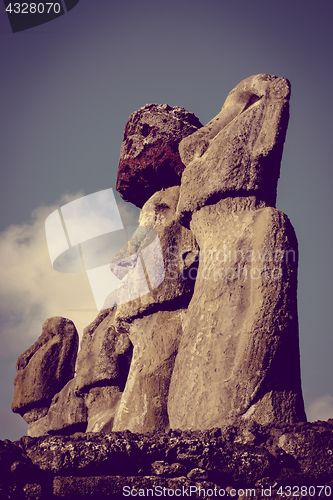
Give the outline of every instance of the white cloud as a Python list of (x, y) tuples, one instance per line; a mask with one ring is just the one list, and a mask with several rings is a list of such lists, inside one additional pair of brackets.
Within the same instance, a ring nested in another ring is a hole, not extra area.
[(306, 409), (307, 416), (309, 421), (326, 420), (333, 417), (333, 396), (328, 394), (318, 398), (308, 405)]
[(123, 225), (112, 189), (110, 188), (80, 198), (61, 207), (61, 210), (69, 237), (72, 246), (95, 237), (111, 232), (123, 229)]
[(55, 206), (37, 208), (32, 214), (32, 222), (28, 224), (10, 226), (0, 234), (0, 302), (1, 332), (1, 356), (11, 355), (22, 352), (41, 335), (41, 325), (49, 316), (63, 316), (72, 320), (80, 333), (95, 317), (97, 313), (93, 297), (86, 274), (60, 273), (53, 269), (51, 263), (46, 242), (45, 229), (45, 220), (56, 208), (82, 195), (82, 192), (74, 195), (64, 195)]
[(140, 209), (130, 203), (126, 202), (121, 199), (118, 199), (117, 202), (118, 209), (120, 213), (122, 221), (123, 224), (127, 226), (133, 226), (136, 228), (139, 222)]
[[(50, 316), (61, 316), (72, 319), (81, 337), (83, 329), (97, 316), (97, 310), (93, 296), (86, 273), (61, 273), (53, 269), (48, 251), (45, 232), (45, 221), (51, 213), (60, 207), (85, 195), (80, 193), (63, 195), (57, 204), (50, 206), (43, 206), (34, 210), (32, 214), (32, 222), (28, 224), (10, 226), (0, 234), (0, 313), (1, 335), (0, 356), (19, 354), (32, 344), (40, 336), (42, 323)], [(124, 224), (137, 224), (137, 209), (122, 201), (118, 202), (118, 206)]]
[[(63, 205), (83, 196), (83, 193), (63, 195), (56, 205), (40, 207), (33, 211), (30, 223), (9, 226), (6, 230), (0, 233), (0, 373), (1, 384), (0, 389), (0, 428), (1, 438), (17, 439), (26, 432), (26, 425), (20, 417), (12, 414), (10, 407), (13, 394), (13, 381), (15, 373), (15, 363), (18, 356), (37, 340), (41, 333), (43, 323), (48, 317), (61, 316), (72, 319), (80, 335), (85, 327), (97, 317), (97, 310), (87, 275), (86, 273), (61, 273), (53, 269), (46, 242), (45, 221), (50, 214)], [(129, 204), (117, 202), (125, 224), (136, 224), (137, 218), (136, 209)]]

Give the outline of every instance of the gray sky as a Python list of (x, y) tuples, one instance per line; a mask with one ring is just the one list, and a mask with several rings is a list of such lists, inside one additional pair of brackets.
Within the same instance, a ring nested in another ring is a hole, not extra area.
[(81, 0), (73, 10), (50, 23), (25, 31), (13, 34), (4, 10), (0, 4), (1, 173), (0, 250), (1, 255), (0, 292), (0, 332), (1, 378), (0, 406), (1, 438), (18, 439), (27, 429), (23, 419), (10, 412), (16, 357), (36, 340), (41, 332), (41, 324), (49, 316), (62, 315), (72, 319), (81, 331), (97, 314), (86, 275), (65, 275), (52, 270), (46, 246), (44, 224), (49, 213), (79, 194), (90, 194), (103, 189), (114, 188), (124, 125), (131, 113), (148, 103), (179, 105), (194, 113), (204, 125), (219, 112), (229, 91), (245, 78), (258, 73), (267, 73), (287, 77), (292, 85), (291, 114), (282, 163), (277, 206), (290, 217), (298, 237), (300, 253), (299, 278), (299, 319), (303, 391), (310, 420), (333, 417), (332, 359), (333, 343), (330, 313), (332, 305), (332, 268), (330, 261), (333, 240), (331, 228), (332, 202), (331, 190), (332, 174), (330, 142), (332, 130), (333, 94), (331, 89), (333, 41), (331, 0), (228, 1), (224, 0), (126, 0)]

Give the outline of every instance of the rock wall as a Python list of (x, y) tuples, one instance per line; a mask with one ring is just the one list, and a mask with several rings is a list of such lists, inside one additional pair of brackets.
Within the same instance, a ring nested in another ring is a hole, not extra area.
[(198, 130), (202, 125), (196, 116), (179, 106), (172, 107), (167, 105), (148, 104), (131, 115), (125, 127), (120, 156), (116, 188), (125, 201), (129, 201), (141, 208), (144, 204), (155, 192), (165, 188), (180, 184), (181, 175), (185, 167), (178, 153), (178, 146), (181, 140)]
[(59, 499), (76, 500), (112, 498), (119, 499), (137, 497), (169, 497), (173, 496), (210, 499), (224, 497), (240, 500), (269, 498), (273, 500), (292, 498), (324, 500), (333, 497), (333, 419), (327, 422), (305, 423), (280, 426), (263, 426), (252, 424), (235, 427), (217, 428), (202, 432), (195, 432), (174, 430), (167, 433), (133, 434), (129, 432), (97, 433), (77, 433), (72, 436), (44, 436), (36, 438), (24, 437), (19, 441), (12, 443), (8, 440), (0, 442), (0, 498), (44, 500)]

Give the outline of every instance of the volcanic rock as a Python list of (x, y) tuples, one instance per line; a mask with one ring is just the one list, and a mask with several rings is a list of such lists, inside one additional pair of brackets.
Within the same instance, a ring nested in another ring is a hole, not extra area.
[(84, 398), (76, 396), (74, 392), (75, 380), (71, 379), (60, 392), (55, 395), (52, 400), (49, 408), (45, 416), (41, 416), (29, 425), (27, 435), (32, 437), (36, 437), (48, 434), (60, 434), (69, 435), (80, 431), (85, 432), (87, 425), (87, 410)]
[(82, 395), (89, 392), (91, 388), (99, 386), (118, 386), (121, 392), (125, 385), (131, 360), (133, 347), (127, 334), (116, 331), (114, 324), (115, 309), (110, 310), (103, 310), (97, 317), (84, 331), (77, 362), (77, 371), (75, 379), (75, 395)]
[(117, 289), (112, 291), (106, 298), (103, 305), (103, 309), (118, 306), (129, 303), (136, 299), (149, 293), (152, 289), (157, 287), (164, 280), (164, 271), (162, 251), (157, 232), (153, 228), (149, 227), (139, 226), (131, 238), (127, 243), (114, 257), (111, 261), (110, 270), (121, 282)]
[[(36, 342), (17, 358), (17, 373), (14, 379), (15, 391), (12, 406), (12, 411), (26, 416), (26, 421), (30, 423), (44, 415), (54, 395), (59, 392), (69, 380), (73, 378), (75, 369), (75, 363), (79, 340), (77, 331), (72, 321), (61, 317), (54, 317), (46, 320), (42, 327), (42, 333)], [(38, 407), (39, 411), (31, 412)]]
[(105, 386), (103, 387), (94, 387), (89, 390), (89, 392), (85, 397), (85, 401), (88, 411), (88, 423), (86, 431), (87, 433), (92, 432), (101, 432), (108, 433), (112, 431), (114, 418), (122, 393), (118, 386)]
[(77, 397), (74, 392), (75, 384), (75, 379), (71, 379), (66, 385), (52, 400), (47, 416), (48, 420), (48, 433), (58, 433), (73, 434), (76, 432), (85, 431), (87, 424), (87, 410), (84, 399), (83, 397)]
[(182, 334), (181, 318), (183, 310), (159, 311), (132, 321), (128, 326), (128, 334), (134, 347), (132, 360), (127, 382), (116, 413), (112, 430), (116, 431), (129, 430), (133, 432), (151, 432), (157, 430), (164, 430), (169, 428), (169, 422), (167, 408), (169, 386), (180, 339)]
[[(291, 492), (305, 499), (318, 498), (331, 498), (333, 491), (333, 420), (327, 422), (320, 422), (278, 426), (262, 426), (249, 424), (238, 427), (230, 427), (203, 432), (190, 432), (170, 431), (166, 433), (134, 434), (127, 431), (108, 434), (78, 433), (72, 436), (47, 436), (36, 438), (23, 437), (19, 442), (0, 441), (0, 498), (45, 499), (121, 499), (127, 496), (172, 496), (198, 498), (233, 497), (238, 499), (289, 498)], [(254, 442), (244, 443), (244, 436), (253, 434)]]
[[(184, 310), (187, 306), (193, 292), (198, 258), (198, 246), (190, 230), (180, 226), (176, 219), (176, 209), (179, 193), (179, 187), (175, 186), (155, 193), (145, 204), (140, 215), (140, 229), (154, 228), (158, 236), (162, 259), (155, 257), (155, 247), (151, 244), (137, 247), (131, 238), (129, 246), (142, 253), (150, 283), (156, 280), (161, 283), (133, 301), (124, 301), (115, 309), (115, 324), (117, 331), (127, 333), (134, 347), (132, 361), (125, 388), (114, 418), (113, 431), (120, 431), (128, 429), (132, 432), (147, 432), (167, 429), (169, 425), (167, 410), (168, 391), (175, 358), (182, 333), (181, 318)], [(128, 272), (124, 280), (130, 288), (135, 286), (135, 269)], [(159, 280), (162, 272), (165, 279)]]
[(44, 416), (39, 418), (35, 421), (30, 423), (28, 427), (27, 436), (32, 437), (37, 437), (41, 436), (46, 435), (48, 434), (49, 426), (49, 420), (46, 413), (46, 415)]
[(204, 127), (183, 140), (179, 146), (180, 155), (186, 167), (182, 177), (179, 205), (177, 210), (182, 223), (188, 227), (193, 212), (208, 204), (213, 204), (222, 198), (230, 196), (256, 196), (271, 206), (275, 206), (277, 185), (283, 148), (289, 117), (290, 84), (287, 79), (265, 74), (260, 74), (245, 79), (230, 92), (219, 114)]
[[(219, 115), (203, 128), (194, 115), (178, 107), (148, 105), (132, 115), (125, 129), (118, 175), (117, 187), (124, 198), (142, 207), (139, 226), (127, 243), (110, 261), (110, 270), (122, 283), (107, 298), (96, 320), (85, 329), (78, 358), (76, 376), (72, 381), (74, 362), (69, 377), (55, 388), (49, 389), (50, 375), (38, 382), (46, 394), (31, 397), (33, 375), (41, 370), (43, 342), (19, 358), (13, 409), (22, 413), (29, 423), (29, 436), (51, 433), (67, 434), (85, 430), (85, 437), (100, 431), (114, 435), (124, 431), (140, 433), (174, 430), (176, 436), (182, 431), (207, 431), (216, 427), (246, 429), (237, 439), (239, 444), (258, 443), (255, 427), (275, 424), (285, 426), (306, 421), (301, 388), (297, 308), (297, 276), (298, 254), (297, 240), (289, 219), (275, 207), (277, 183), (289, 114), (290, 83), (284, 78), (261, 74), (243, 80), (229, 95)], [(208, 444), (191, 444), (192, 448), (170, 449), (167, 455), (152, 451), (148, 468), (136, 460), (143, 449), (127, 442), (125, 452), (120, 443), (117, 458), (129, 453), (133, 459), (133, 474), (174, 474), (186, 467), (187, 481), (245, 481), (255, 483), (259, 477), (250, 466), (249, 476), (240, 469), (253, 460), (268, 476), (277, 464), (265, 450), (259, 461), (259, 451), (237, 456), (240, 466), (231, 474), (232, 464), (226, 461), (222, 480), (212, 465)], [(297, 453), (297, 440), (284, 429), (279, 453)], [(95, 453), (107, 453), (103, 446), (98, 452), (92, 443), (88, 461)], [(59, 495), (71, 490), (59, 479)], [(31, 374), (27, 377), (21, 373), (31, 365)], [(121, 459), (113, 471), (122, 472)], [(73, 448), (70, 442), (67, 454), (72, 458)], [(53, 443), (44, 457), (50, 459)], [(198, 452), (203, 459), (191, 459)], [(95, 487), (89, 478), (87, 489)], [(94, 469), (94, 475), (102, 474), (101, 470)], [(260, 476), (264, 485), (266, 476)]]
[(296, 236), (287, 217), (274, 208), (282, 152), (288, 119), (290, 87), (288, 80), (268, 75), (257, 75), (243, 81), (230, 93), (220, 114), (206, 126), (181, 142), (180, 149), (182, 158), (187, 167), (183, 174), (177, 211), (181, 223), (191, 228), (200, 248), (200, 262), (193, 295), (183, 319), (183, 332), (169, 389), (168, 410), (171, 428), (192, 429), (207, 429), (217, 426), (233, 424), (245, 419), (264, 424), (271, 422), (285, 422), (292, 423), (306, 420), (301, 389), (297, 309), (297, 271), (298, 253)]
[(148, 104), (131, 115), (125, 127), (119, 163), (116, 189), (125, 201), (130, 201), (140, 208), (156, 191), (180, 184), (181, 175), (185, 167), (180, 158), (178, 151), (178, 146), (181, 140), (199, 129), (202, 125), (195, 115), (178, 106), (172, 107), (168, 105)]
[(190, 429), (204, 429), (236, 423), (240, 419), (251, 420), (263, 424), (284, 422), (293, 423), (306, 420), (301, 390), (297, 308), (297, 275), (298, 253), (295, 233), (287, 217), (281, 212), (271, 207), (265, 207), (253, 197), (223, 199), (214, 205), (205, 206), (193, 214), (191, 228), (200, 246), (200, 261), (193, 295), (183, 319), (183, 333), (175, 363), (169, 391), (168, 410), (171, 428)]
[[(132, 356), (133, 347), (128, 335), (115, 329), (115, 309), (101, 311), (97, 317), (84, 331), (77, 363), (77, 372), (74, 382), (74, 391), (75, 395), (87, 411), (87, 431), (111, 431), (114, 415), (120, 398), (125, 386)], [(85, 421), (81, 417), (81, 422)]]
[[(126, 299), (127, 291), (138, 285), (135, 279), (135, 269), (128, 273), (122, 283), (118, 295), (121, 300), (115, 312), (115, 316), (117, 325), (162, 309), (174, 309), (187, 307), (193, 292), (199, 249), (192, 232), (178, 223), (176, 213), (176, 209), (179, 196), (179, 187), (175, 186), (155, 193), (145, 204), (141, 211), (139, 222), (139, 229), (143, 226), (152, 228), (158, 237), (155, 245), (144, 244), (135, 250), (142, 253), (142, 260), (146, 264), (147, 276), (151, 285), (149, 293), (138, 294), (137, 298), (130, 301)], [(135, 248), (131, 239), (129, 245)], [(160, 283), (157, 287), (153, 286), (155, 282)], [(159, 252), (155, 251), (158, 244)]]
[(39, 407), (37, 408), (33, 408), (29, 411), (25, 413), (22, 415), (24, 420), (29, 424), (31, 424), (36, 421), (42, 419), (48, 412), (48, 407)]

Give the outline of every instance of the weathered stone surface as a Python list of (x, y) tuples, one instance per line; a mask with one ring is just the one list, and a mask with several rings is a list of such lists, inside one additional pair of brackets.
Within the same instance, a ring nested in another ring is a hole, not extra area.
[(65, 384), (74, 376), (75, 363), (78, 347), (78, 335), (75, 327), (72, 321), (61, 317), (54, 317), (46, 320), (42, 327), (42, 333), (36, 342), (28, 349), (18, 357), (17, 364), (17, 373), (14, 380), (15, 390), (12, 406), (13, 412), (23, 415), (28, 413), (27, 419), (31, 420), (30, 410), (34, 408), (46, 408), (55, 394), (60, 391)]
[[(176, 210), (179, 194), (179, 187), (175, 186), (155, 193), (145, 204), (141, 211), (140, 218), (140, 226), (150, 227), (154, 229), (158, 236), (159, 252), (156, 246), (144, 245), (138, 247), (132, 244), (132, 238), (129, 243), (135, 252), (142, 252), (142, 258), (146, 266), (146, 273), (151, 284), (155, 281), (160, 284), (152, 289), (147, 293), (142, 294), (132, 301), (125, 301), (132, 288), (138, 285), (135, 269), (127, 273), (118, 292), (119, 304), (115, 312), (116, 324), (128, 322), (140, 316), (160, 310), (161, 308), (168, 309), (182, 308), (187, 306), (193, 291), (194, 281), (187, 277), (196, 270), (198, 255), (198, 246), (191, 231), (181, 226), (177, 221)], [(106, 301), (105, 306), (112, 305)]]
[(139, 226), (133, 236), (121, 250), (112, 260), (110, 266), (111, 271), (122, 281), (117, 289), (111, 292), (107, 297), (103, 305), (103, 309), (122, 305), (131, 302), (140, 297), (148, 294), (151, 290), (156, 288), (163, 281), (164, 277), (163, 255), (157, 232), (153, 228)]
[(94, 498), (99, 499), (109, 498), (122, 500), (128, 496), (142, 496), (144, 495), (157, 497), (169, 494), (170, 497), (174, 491), (177, 496), (189, 495), (191, 485), (192, 489), (191, 497), (196, 499), (203, 498), (203, 492), (199, 493), (199, 489), (195, 493), (195, 483), (188, 480), (184, 477), (168, 478), (150, 475), (152, 476), (130, 476), (126, 477), (120, 476), (102, 476), (82, 478), (72, 477), (55, 477), (53, 491), (56, 498), (72, 500), (82, 500)]
[(245, 79), (230, 92), (220, 113), (204, 127), (183, 140), (180, 144), (179, 149), (182, 160), (186, 167), (182, 177), (178, 212), (181, 222), (188, 226), (193, 212), (205, 205), (214, 203), (220, 199), (230, 196), (256, 196), (271, 206), (275, 206), (277, 183), (279, 176), (281, 159), (289, 115), (290, 84), (286, 79), (264, 74), (260, 74)]
[(85, 431), (87, 424), (87, 410), (84, 398), (76, 396), (74, 392), (75, 382), (74, 377), (63, 387), (61, 391), (54, 396), (49, 407), (46, 415), (40, 417), (29, 425), (27, 435), (33, 437), (42, 436), (48, 434), (60, 434), (69, 435), (78, 432)]
[[(0, 498), (64, 499), (117, 498), (140, 496), (167, 496), (201, 498), (229, 497), (262, 499), (266, 497), (275, 500), (291, 497), (289, 487), (295, 487), (294, 494), (303, 485), (302, 498), (331, 498), (333, 491), (333, 419), (326, 422), (320, 422), (278, 426), (263, 426), (246, 423), (239, 427), (228, 427), (204, 432), (174, 431), (144, 435), (131, 433), (91, 434), (78, 433), (73, 436), (48, 436), (37, 438), (22, 438), (19, 442), (0, 441)], [(254, 439), (245, 445), (249, 433)], [(31, 491), (31, 497), (24, 496)]]
[(23, 415), (24, 420), (29, 424), (30, 424), (42, 418), (46, 415), (48, 411), (48, 407), (42, 407), (40, 408), (34, 408), (27, 412)]
[[(22, 412), (29, 423), (29, 435), (38, 436), (46, 432), (64, 434), (85, 429), (89, 433), (118, 431), (149, 432), (177, 429), (207, 430), (217, 426), (298, 422), (306, 419), (301, 391), (297, 315), (297, 240), (288, 218), (274, 207), (282, 152), (289, 115), (290, 84), (286, 79), (264, 74), (245, 79), (229, 95), (219, 115), (203, 128), (193, 115), (178, 107), (148, 105), (132, 115), (126, 126), (119, 167), (117, 186), (123, 198), (142, 207), (139, 229), (127, 227), (127, 243), (110, 262), (110, 269), (122, 284), (106, 298), (102, 312), (84, 332), (75, 379), (58, 389), (49, 411), (45, 416), (50, 400), (39, 400), (38, 404), (22, 403)], [(207, 460), (195, 461), (184, 451), (171, 457), (154, 456), (144, 474), (172, 473), (186, 462), (188, 481), (217, 481), (208, 472)], [(249, 430), (238, 439), (240, 444), (256, 442), (256, 434)], [(31, 347), (26, 358), (35, 353)]]
[(186, 473), (186, 467), (178, 463), (174, 463), (170, 464), (162, 460), (158, 460), (160, 461), (156, 461), (151, 464), (151, 470), (154, 475), (167, 477), (184, 476)]
[(193, 481), (197, 481), (208, 480), (209, 478), (209, 474), (205, 469), (197, 468), (193, 468), (187, 475), (188, 479), (192, 480)]
[(90, 389), (97, 386), (117, 386), (121, 392), (125, 385), (131, 360), (133, 347), (127, 334), (117, 332), (114, 326), (115, 309), (101, 311), (97, 317), (84, 331), (77, 362), (77, 373), (75, 379), (75, 395), (82, 395), (89, 392)]
[(88, 423), (86, 431), (87, 433), (92, 432), (98, 432), (109, 433), (112, 431), (114, 418), (122, 393), (118, 386), (107, 386), (103, 387), (95, 387), (91, 389), (85, 398), (86, 405), (88, 409)]
[[(38, 500), (42, 497), (38, 495), (38, 491), (41, 492), (41, 484), (45, 485), (43, 472), (36, 466), (32, 464), (30, 459), (26, 457), (22, 449), (8, 440), (0, 441), (0, 499), (31, 499)], [(34, 496), (29, 496), (32, 484), (36, 484), (34, 489), (37, 494)]]
[(42, 417), (35, 421), (29, 424), (27, 434), (27, 436), (33, 437), (37, 437), (46, 435), (48, 434), (49, 426), (49, 420), (47, 416), (47, 415), (43, 417)]
[(123, 141), (121, 149), (116, 188), (125, 201), (130, 201), (140, 208), (156, 191), (180, 184), (181, 175), (185, 167), (180, 158), (178, 151), (178, 144), (182, 139), (196, 131), (202, 125), (193, 113), (187, 112), (182, 106), (171, 107), (167, 105), (148, 104), (131, 115), (125, 127)]
[[(119, 303), (114, 313), (116, 330), (129, 336), (134, 348), (129, 375), (115, 415), (107, 411), (102, 416), (103, 426), (108, 418), (114, 419), (112, 430), (123, 430), (128, 429), (134, 432), (147, 432), (168, 427), (167, 400), (170, 379), (181, 333), (181, 312), (188, 304), (193, 290), (194, 282), (187, 276), (192, 271), (196, 271), (198, 254), (198, 247), (190, 230), (182, 227), (176, 220), (176, 210), (179, 194), (179, 187), (175, 186), (155, 193), (145, 204), (141, 212), (139, 229), (129, 241), (129, 249), (138, 256), (140, 252), (146, 268), (145, 275), (150, 283), (150, 291), (131, 301), (125, 300), (135, 287), (141, 286), (136, 271), (136, 262), (127, 254), (128, 248), (124, 248), (113, 260), (111, 267), (113, 271), (122, 281), (116, 299)], [(159, 253), (149, 239), (150, 229), (154, 230), (154, 240), (159, 245)], [(111, 301), (115, 300), (116, 295), (112, 294)], [(154, 282), (161, 283), (154, 287)], [(107, 300), (104, 306), (110, 305)]]
[(200, 261), (194, 292), (183, 321), (183, 334), (176, 359), (169, 391), (168, 410), (171, 428), (192, 429), (206, 429), (233, 423), (238, 419), (249, 419), (265, 425), (271, 422), (296, 422), (306, 420), (301, 392), (297, 308), (297, 271), (298, 253), (296, 236), (288, 219), (282, 212), (270, 207), (262, 208), (262, 203), (252, 198), (227, 198), (214, 205), (204, 207), (192, 215), (191, 228), (200, 246)]
[(134, 347), (132, 360), (127, 382), (114, 419), (113, 431), (120, 431), (128, 429), (132, 432), (147, 432), (167, 429), (169, 425), (167, 409), (168, 391), (175, 359), (182, 332), (181, 320), (182, 310), (161, 311), (133, 320), (127, 327), (128, 334)]
[[(111, 264), (112, 270), (123, 282), (117, 293), (119, 305), (111, 310), (103, 310), (92, 324), (85, 330), (78, 358), (75, 391), (77, 395), (86, 394), (85, 401), (88, 411), (88, 431), (128, 430), (144, 432), (168, 428), (167, 403), (167, 394), (174, 361), (181, 333), (180, 309), (186, 306), (190, 299), (194, 283), (187, 275), (197, 264), (198, 248), (190, 230), (179, 225), (176, 220), (176, 209), (180, 188), (176, 186), (154, 194), (142, 210), (139, 229), (129, 241), (129, 250), (137, 255), (141, 252), (146, 266), (146, 275), (151, 284), (163, 272), (164, 280), (161, 284), (135, 300), (126, 301), (126, 292), (128, 287), (132, 290), (138, 283), (136, 272), (136, 264), (123, 265), (128, 246), (116, 256)], [(151, 227), (157, 235), (163, 261), (150, 250), (149, 231)], [(133, 358), (131, 362), (132, 346), (134, 346)], [(106, 387), (99, 386), (107, 386), (110, 391), (106, 394)], [(127, 379), (130, 360), (131, 368)]]
[[(327, 432), (328, 427), (325, 422), (317, 422), (317, 423), (304, 427), (290, 429), (286, 429), (286, 432), (279, 437), (278, 445), (287, 455), (292, 456), (295, 461), (299, 464), (301, 471), (307, 471), (311, 477), (311, 480), (317, 481), (325, 478), (323, 473), (328, 465), (331, 472), (330, 478), (333, 479), (333, 436)], [(328, 422), (332, 422), (331, 418)]]
[(76, 381), (75, 378), (68, 382), (64, 388), (57, 394), (53, 398), (47, 415), (48, 421), (48, 433), (58, 433), (73, 434), (77, 432), (85, 431), (87, 424), (87, 408), (83, 397), (76, 397), (74, 390)]

